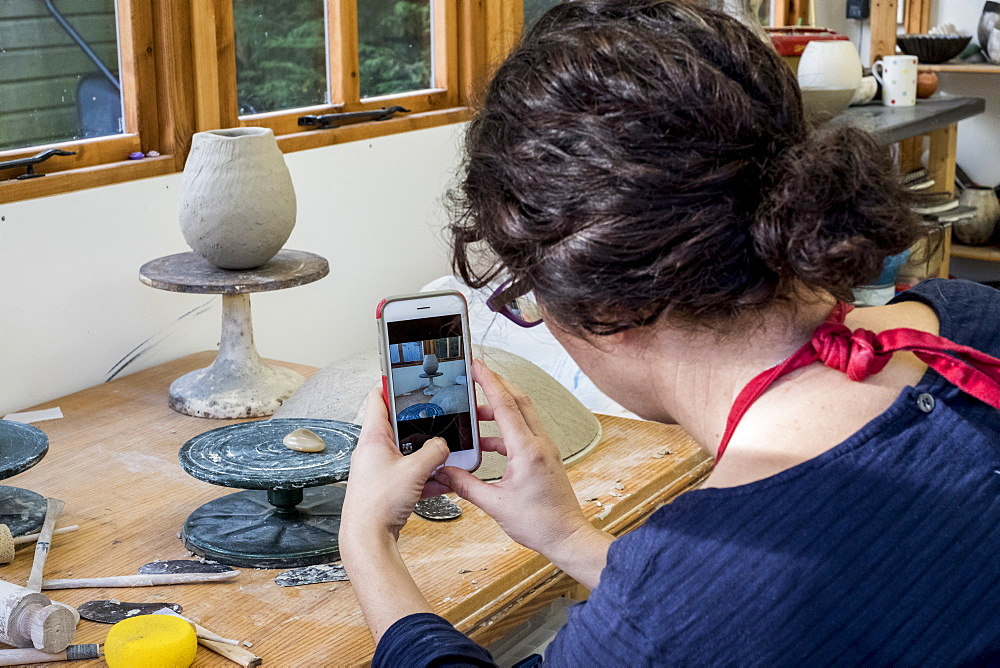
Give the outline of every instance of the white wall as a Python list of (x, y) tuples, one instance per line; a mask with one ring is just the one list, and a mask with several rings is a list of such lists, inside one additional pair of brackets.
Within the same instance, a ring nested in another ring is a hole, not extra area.
[[(122, 360), (139, 354), (122, 375), (218, 345), (221, 298), (159, 291), (139, 283), (138, 268), (152, 258), (188, 250), (178, 229), (176, 200), (180, 178), (177, 174), (17, 203), (0, 204), (0, 414), (25, 408), (102, 382), (120, 368)], [(286, 155), (298, 196), (298, 223), (286, 247), (318, 253), (330, 260), (330, 275), (314, 284), (252, 297), (256, 343), (262, 356), (320, 366), (344, 355), (375, 346), (374, 307), (383, 296), (415, 290), (430, 279), (449, 272), (447, 241), (441, 229), (447, 220), (440, 200), (457, 167), (462, 127), (458, 124)]]
[[(423, 372), (422, 364), (417, 366), (402, 367), (392, 370), (394, 393), (398, 395), (404, 394), (428, 385), (428, 379), (419, 377)], [(440, 362), (438, 370), (442, 375), (434, 378), (435, 384), (441, 387), (455, 385), (457, 377), (464, 374), (465, 365), (463, 360)]]

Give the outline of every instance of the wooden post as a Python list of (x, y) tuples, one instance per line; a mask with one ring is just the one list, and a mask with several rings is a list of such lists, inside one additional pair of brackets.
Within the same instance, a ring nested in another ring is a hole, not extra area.
[(940, 192), (954, 192), (955, 170), (957, 151), (957, 122), (945, 127), (930, 132), (928, 166), (929, 176), (936, 181), (933, 191)]
[(898, 0), (874, 0), (871, 4), (871, 52), (870, 65), (883, 56), (895, 54)]

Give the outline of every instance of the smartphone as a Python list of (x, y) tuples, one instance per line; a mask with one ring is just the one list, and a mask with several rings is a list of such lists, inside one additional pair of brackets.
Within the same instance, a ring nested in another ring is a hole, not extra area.
[(415, 452), (430, 438), (441, 437), (445, 439), (451, 452), (445, 464), (472, 471), (480, 465), (481, 457), (474, 385), (471, 373), (471, 350), (466, 299), (459, 291), (440, 291), (390, 297), (379, 303), (376, 313), (381, 356), (383, 393), (400, 451), (405, 455)]

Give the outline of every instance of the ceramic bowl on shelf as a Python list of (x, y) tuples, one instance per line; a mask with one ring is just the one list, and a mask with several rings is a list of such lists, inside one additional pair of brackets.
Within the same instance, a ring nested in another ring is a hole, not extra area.
[(797, 77), (800, 87), (806, 115), (814, 122), (824, 122), (837, 115), (849, 106), (862, 80), (862, 66), (855, 47), (850, 41), (813, 41), (808, 44), (803, 52), (798, 68)]
[(903, 53), (916, 56), (920, 63), (930, 64), (943, 63), (959, 55), (971, 41), (972, 37), (967, 35), (944, 35), (909, 34), (897, 36), (897, 44)]

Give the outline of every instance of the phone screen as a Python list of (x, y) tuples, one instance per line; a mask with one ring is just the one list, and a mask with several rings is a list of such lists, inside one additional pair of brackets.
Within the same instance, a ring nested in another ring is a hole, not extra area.
[(396, 413), (398, 442), (402, 453), (409, 454), (417, 450), (429, 439), (438, 436), (445, 439), (451, 451), (473, 450), (472, 419), (468, 386), (470, 382), (463, 338), (461, 316), (455, 314), (388, 322), (389, 362)]

